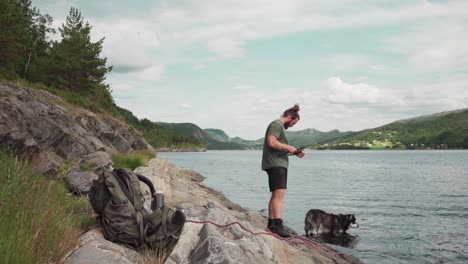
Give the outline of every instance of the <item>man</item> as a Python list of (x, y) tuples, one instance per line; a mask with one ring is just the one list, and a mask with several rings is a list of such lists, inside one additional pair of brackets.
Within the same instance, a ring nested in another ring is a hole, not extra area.
[(272, 194), (269, 202), (268, 211), (268, 229), (272, 232), (284, 237), (289, 237), (290, 235), (284, 228), (282, 217), (282, 212), (283, 202), (287, 186), (287, 174), (289, 155), (295, 155), (300, 158), (304, 157), (305, 153), (301, 151), (297, 151), (295, 147), (288, 145), (288, 141), (285, 130), (292, 127), (298, 122), (300, 118), (298, 113), (299, 109), (299, 105), (295, 104), (292, 108), (286, 110), (280, 118), (270, 123), (266, 131), (262, 159), (262, 170), (266, 171), (269, 178), (269, 187)]

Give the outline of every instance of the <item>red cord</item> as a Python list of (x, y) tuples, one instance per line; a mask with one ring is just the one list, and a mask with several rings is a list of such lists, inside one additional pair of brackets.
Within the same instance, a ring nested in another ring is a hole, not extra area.
[[(209, 223), (218, 227), (223, 228), (236, 224), (240, 226), (241, 228), (255, 236), (260, 235), (269, 235), (274, 237), (280, 240), (286, 241), (291, 243), (298, 244), (307, 245), (314, 248), (318, 248), (330, 253), (337, 255), (343, 254), (343, 253), (330, 248), (325, 247), (317, 243), (303, 237), (299, 236), (294, 236), (287, 238), (280, 237), (280, 236), (274, 233), (268, 231), (266, 232), (254, 232), (246, 228), (241, 224), (238, 222), (233, 222), (223, 225), (218, 224), (211, 221), (202, 221), (186, 220), (186, 222), (188, 222), (200, 224), (204, 224)], [(301, 241), (294, 241), (292, 240), (297, 239)]]

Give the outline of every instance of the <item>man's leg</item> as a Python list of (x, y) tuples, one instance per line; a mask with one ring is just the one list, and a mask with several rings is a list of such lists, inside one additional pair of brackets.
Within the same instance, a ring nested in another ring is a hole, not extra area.
[(268, 227), (270, 231), (277, 234), (282, 237), (288, 237), (292, 236), (284, 229), (282, 218), (282, 214), (283, 202), (286, 190), (287, 189), (275, 189), (272, 193), (269, 204), (268, 221)]
[(282, 211), (284, 198), (286, 190), (287, 189), (277, 189), (272, 192), (272, 194), (269, 203), (268, 217), (269, 219), (273, 219), (282, 218)]

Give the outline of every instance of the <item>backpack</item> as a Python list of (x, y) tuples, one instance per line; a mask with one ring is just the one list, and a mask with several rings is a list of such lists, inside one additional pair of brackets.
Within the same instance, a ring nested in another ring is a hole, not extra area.
[[(103, 229), (104, 238), (114, 242), (122, 243), (136, 249), (152, 248), (155, 249), (163, 249), (170, 253), (177, 243), (185, 222), (185, 216), (181, 210), (175, 210), (163, 205), (158, 208), (155, 189), (151, 181), (143, 175), (139, 175), (128, 169), (115, 169), (112, 171), (106, 171), (101, 174), (98, 179), (94, 182), (89, 194), (89, 198), (92, 208), (98, 215), (97, 219)], [(148, 185), (152, 196), (151, 211), (147, 211), (143, 206), (144, 201), (140, 186), (140, 181)], [(164, 254), (167, 258), (170, 254)]]

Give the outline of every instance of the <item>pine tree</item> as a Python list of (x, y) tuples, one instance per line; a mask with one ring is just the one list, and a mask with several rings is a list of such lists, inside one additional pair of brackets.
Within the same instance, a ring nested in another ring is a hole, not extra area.
[(20, 61), (23, 59), (26, 52), (26, 46), (30, 36), (28, 19), (30, 4), (23, 2), (25, 1), (7, 0), (2, 0), (0, 3), (0, 66), (11, 73), (16, 72)]
[(10, 74), (14, 73), (25, 78), (29, 67), (38, 63), (41, 57), (47, 56), (47, 51), (50, 46), (46, 34), (54, 31), (49, 27), (52, 22), (52, 18), (48, 15), (41, 15), (38, 9), (31, 4), (31, 0), (0, 0), (0, 68), (2, 68)]
[(59, 88), (67, 89), (73, 92), (78, 92), (85, 95), (96, 93), (109, 97), (105, 100), (111, 100), (109, 87), (104, 83), (106, 73), (110, 72), (113, 68), (106, 66), (107, 58), (100, 58), (104, 37), (95, 43), (91, 42), (91, 27), (88, 22), (85, 22), (78, 9), (72, 7), (65, 23), (59, 28), (62, 38), (61, 42), (54, 42), (51, 52), (52, 66), (50, 74), (53, 78), (50, 83)]

